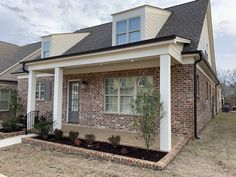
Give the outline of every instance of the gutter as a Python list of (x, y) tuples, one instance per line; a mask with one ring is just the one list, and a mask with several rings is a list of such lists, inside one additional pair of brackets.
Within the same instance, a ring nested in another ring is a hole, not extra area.
[[(204, 53), (200, 50), (196, 50), (198, 51), (194, 51), (182, 52), (183, 55), (192, 54), (198, 54), (200, 57), (200, 59), (194, 62), (194, 137), (197, 139), (199, 139), (197, 131), (197, 72), (196, 74), (197, 68), (197, 64), (203, 61), (207, 67), (213, 75), (217, 81), (217, 84), (214, 86), (217, 87), (219, 84), (220, 86), (220, 83), (215, 73), (212, 69), (210, 65), (206, 59)], [(217, 105), (216, 108), (217, 110)], [(214, 89), (216, 90), (216, 88)]]
[[(120, 49), (124, 49), (130, 47), (134, 47), (144, 45), (151, 44), (159, 42), (164, 42), (172, 40), (175, 40), (178, 36), (178, 38), (182, 38), (182, 37), (175, 35), (171, 35), (169, 36), (161, 37), (152, 39), (144, 40), (132, 43), (125, 44), (121, 45), (112, 46), (98, 49), (91, 50), (80, 52), (68, 54), (58, 55), (60, 56), (54, 56), (46, 58), (42, 58), (38, 59), (25, 61), (19, 63), (33, 63), (37, 62), (46, 61), (54, 60), (63, 58), (72, 57), (80, 56), (90, 54), (96, 54), (102, 52), (108, 52)], [(191, 41), (191, 39), (185, 38), (183, 38), (183, 39)]]
[(197, 64), (201, 62), (203, 59), (202, 55), (200, 55), (200, 59), (194, 62), (194, 137), (197, 139), (199, 139), (197, 131), (197, 75), (196, 70), (197, 72), (196, 68), (197, 70)]

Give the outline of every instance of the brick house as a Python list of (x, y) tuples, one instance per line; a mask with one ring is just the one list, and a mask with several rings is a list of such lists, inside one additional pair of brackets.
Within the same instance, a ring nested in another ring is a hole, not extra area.
[(14, 44), (12, 44), (5, 42), (0, 42), (0, 121), (1, 121), (9, 117), (10, 115), (9, 105), (12, 91), (17, 90), (17, 77), (15, 76), (10, 73), (15, 72), (22, 68), (22, 67), (19, 63), (20, 61), (24, 61), (33, 59), (37, 57), (40, 57), (40, 46), (41, 46), (39, 42), (23, 46), (19, 46)]
[(135, 131), (132, 125), (133, 116), (130, 110), (129, 101), (139, 90), (151, 84), (160, 92), (164, 107), (165, 115), (160, 121), (160, 150), (167, 151), (171, 150), (171, 134), (192, 137), (197, 137), (199, 133), (213, 116), (221, 110), (221, 89), (216, 74), (210, 1), (206, 0), (195, 1), (163, 9), (147, 5), (112, 14), (112, 22), (78, 30), (73, 33), (61, 34), (54, 34), (42, 37), (41, 46), (41, 58), (23, 61), (23, 72), (16, 72), (19, 93), (23, 101), (27, 114), (38, 109), (41, 115), (49, 111), (53, 111), (53, 118), (56, 123), (53, 128), (63, 129), (90, 127), (123, 131)]

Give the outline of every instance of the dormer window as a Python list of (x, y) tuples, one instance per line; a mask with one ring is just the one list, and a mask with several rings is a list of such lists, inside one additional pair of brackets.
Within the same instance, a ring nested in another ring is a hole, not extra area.
[(50, 42), (48, 41), (44, 42), (43, 43), (43, 58), (46, 58), (50, 56)]
[(117, 45), (121, 45), (126, 43), (130, 43), (140, 41), (141, 37), (140, 28), (141, 28), (140, 21), (140, 17), (136, 17), (126, 20), (118, 21), (116, 24), (116, 37)]

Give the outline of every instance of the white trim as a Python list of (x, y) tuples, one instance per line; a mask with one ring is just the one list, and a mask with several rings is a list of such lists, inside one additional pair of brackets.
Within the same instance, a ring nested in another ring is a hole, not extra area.
[(33, 55), (41, 50), (41, 48), (37, 50), (32, 53), (24, 58), (13, 65), (2, 72), (1, 71), (0, 76), (6, 72), (10, 70), (19, 64), (21, 64), (19, 63), (25, 60)]
[[(36, 74), (37, 79), (38, 78), (45, 77), (53, 77), (54, 75), (54, 74), (40, 73), (41, 74)], [(25, 75), (17, 76), (17, 79), (24, 79), (28, 78), (28, 74)]]
[[(81, 66), (96, 65), (102, 63), (116, 62), (120, 62), (130, 60), (132, 59), (137, 60), (145, 58), (157, 56), (162, 55), (169, 54), (169, 44), (175, 44), (176, 40), (174, 39), (172, 40), (159, 42), (137, 46), (130, 47), (109, 51), (90, 54), (81, 55), (59, 58), (60, 59), (44, 60), (36, 62), (26, 63), (27, 66), (28, 64), (28, 69), (31, 70), (39, 70), (52, 69), (56, 67), (66, 67)], [(181, 57), (181, 53), (179, 53), (179, 57)]]
[(53, 122), (54, 120), (53, 130), (58, 129), (62, 129), (62, 113), (63, 97), (63, 68), (55, 68), (54, 79), (54, 92), (53, 109)]
[[(72, 80), (67, 80), (67, 86), (66, 90), (67, 88), (66, 94), (67, 92), (66, 98), (67, 96), (66, 101), (67, 101), (66, 104), (66, 108), (67, 106), (66, 111), (67, 111), (66, 116), (66, 124), (69, 124), (67, 123), (71, 124), (75, 124), (74, 123), (69, 123), (68, 121), (69, 117), (69, 83), (75, 81), (75, 82), (78, 81), (79, 83), (79, 87), (80, 89), (80, 85), (81, 79), (70, 79)], [(79, 115), (80, 117), (80, 112), (81, 108), (80, 99), (79, 100)], [(78, 91), (80, 92), (80, 90)], [(80, 97), (80, 93), (79, 94)]]

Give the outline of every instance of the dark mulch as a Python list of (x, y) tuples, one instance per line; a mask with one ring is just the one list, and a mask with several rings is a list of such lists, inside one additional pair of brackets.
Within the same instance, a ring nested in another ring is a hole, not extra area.
[(11, 133), (23, 131), (25, 129), (21, 129), (14, 131), (9, 131), (2, 129), (0, 129), (0, 133)]
[[(46, 139), (44, 139), (38, 136), (39, 137), (35, 137), (35, 139), (44, 140), (44, 141), (53, 142), (61, 144), (73, 146), (82, 148), (87, 149), (109, 153), (117, 155), (122, 155), (127, 157), (131, 157), (139, 159), (146, 160), (154, 162), (156, 162), (158, 161), (166, 155), (168, 153), (158, 151), (150, 150), (148, 151), (144, 149), (128, 146), (119, 145), (115, 150), (112, 145), (110, 143), (97, 141), (94, 143), (92, 147), (88, 147), (84, 139), (79, 139), (81, 143), (80, 144), (79, 146), (75, 145), (68, 137), (64, 137), (61, 139), (55, 139), (54, 135), (48, 135), (50, 136)], [(122, 149), (124, 153), (125, 149), (127, 153), (126, 154), (122, 153)]]

